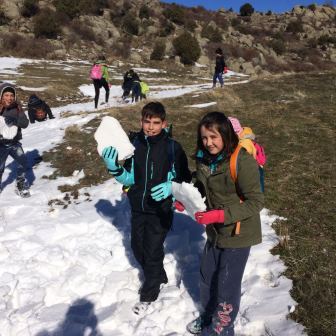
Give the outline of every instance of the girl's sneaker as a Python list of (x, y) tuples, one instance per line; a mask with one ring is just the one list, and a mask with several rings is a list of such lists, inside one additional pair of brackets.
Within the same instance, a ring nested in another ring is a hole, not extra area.
[(204, 328), (204, 319), (202, 315), (199, 316), (199, 317), (192, 321), (188, 324), (187, 324), (186, 328), (189, 333), (194, 334), (196, 335), (201, 333), (203, 328)]
[(132, 309), (134, 313), (141, 316), (142, 315), (147, 311), (151, 303), (152, 302), (147, 302), (141, 301), (137, 303), (136, 303), (134, 307)]

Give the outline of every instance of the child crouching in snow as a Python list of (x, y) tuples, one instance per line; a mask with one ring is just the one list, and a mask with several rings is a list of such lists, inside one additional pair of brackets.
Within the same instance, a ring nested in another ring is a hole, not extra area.
[(26, 128), (29, 123), (28, 119), (20, 106), (16, 100), (16, 89), (12, 84), (6, 83), (0, 84), (0, 95), (1, 99), (0, 106), (0, 194), (2, 190), (1, 186), (2, 176), (4, 172), (6, 161), (9, 155), (17, 162), (17, 172), (16, 185), (18, 194), (23, 197), (28, 197), (30, 196), (28, 184), (27, 186), (25, 175), (27, 168), (27, 160), (21, 145), (20, 141), (22, 138), (21, 128)]
[(113, 147), (105, 147), (102, 154), (107, 170), (122, 184), (130, 187), (127, 193), (131, 207), (131, 246), (135, 257), (143, 271), (144, 281), (139, 291), (140, 295), (140, 302), (135, 305), (133, 309), (134, 313), (141, 314), (149, 307), (150, 303), (158, 298), (161, 284), (166, 284), (168, 280), (163, 264), (164, 254), (164, 242), (173, 220), (172, 197), (172, 180), (179, 183), (190, 182), (191, 178), (186, 155), (180, 144), (170, 138), (166, 130), (166, 113), (163, 105), (158, 102), (151, 102), (143, 107), (141, 115), (142, 130), (137, 133), (133, 141), (135, 149), (133, 156), (125, 161), (124, 167), (118, 163), (118, 151)]
[(260, 189), (258, 167), (256, 161), (243, 148), (239, 151), (237, 163), (237, 173), (238, 177), (236, 185), (230, 175), (230, 157), (235, 153), (239, 140), (228, 118), (222, 112), (211, 112), (204, 116), (198, 125), (196, 159), (196, 181), (195, 185), (206, 198), (207, 211), (195, 213), (196, 222), (206, 226), (207, 241), (201, 259), (200, 282), (200, 294), (202, 310), (199, 317), (187, 325), (187, 330), (191, 333), (203, 336), (234, 336), (234, 322), (239, 311), (241, 292), (241, 282), (251, 246), (261, 242), (261, 231), (260, 212), (263, 206), (264, 197)]

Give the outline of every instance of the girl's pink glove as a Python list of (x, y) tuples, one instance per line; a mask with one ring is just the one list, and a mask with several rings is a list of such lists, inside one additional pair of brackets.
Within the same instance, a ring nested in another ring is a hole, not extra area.
[(175, 209), (179, 211), (179, 212), (183, 212), (185, 209), (184, 205), (180, 202), (179, 201), (175, 201), (174, 204)]
[(220, 223), (224, 223), (224, 218), (225, 218), (224, 214), (224, 210), (209, 210), (211, 211), (199, 212), (195, 213), (195, 220), (200, 224), (208, 225), (209, 224)]
[(226, 67), (224, 67), (224, 71), (222, 72), (227, 73), (228, 72), (228, 68)]

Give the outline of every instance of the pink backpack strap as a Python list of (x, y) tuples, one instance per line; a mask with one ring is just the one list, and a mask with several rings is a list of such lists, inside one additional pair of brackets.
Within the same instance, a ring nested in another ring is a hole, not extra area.
[(259, 166), (264, 166), (266, 163), (266, 155), (263, 146), (259, 144), (256, 142), (254, 142), (254, 145), (256, 149), (256, 160)]

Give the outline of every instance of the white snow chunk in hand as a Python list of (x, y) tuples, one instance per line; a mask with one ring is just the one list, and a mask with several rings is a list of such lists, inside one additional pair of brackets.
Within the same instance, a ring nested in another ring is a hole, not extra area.
[(172, 194), (175, 198), (177, 200), (183, 204), (189, 216), (194, 219), (194, 214), (197, 212), (206, 210), (206, 206), (202, 197), (198, 190), (193, 184), (184, 182), (181, 184), (172, 181)]
[(99, 154), (102, 155), (103, 148), (111, 146), (117, 149), (118, 153), (118, 160), (124, 160), (132, 156), (134, 152), (134, 147), (131, 143), (127, 135), (120, 124), (118, 120), (114, 118), (109, 116), (105, 116), (102, 120), (94, 135), (94, 137), (98, 144), (97, 149)]
[(2, 136), (4, 140), (5, 139), (9, 140), (13, 139), (16, 135), (18, 130), (18, 127), (15, 125), (8, 126), (5, 121), (4, 117), (2, 116), (0, 116), (0, 136)]

